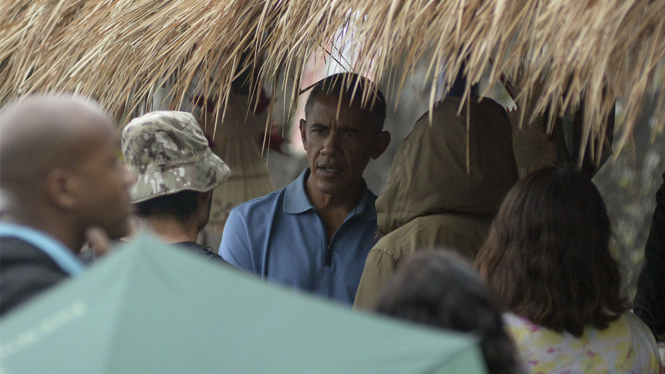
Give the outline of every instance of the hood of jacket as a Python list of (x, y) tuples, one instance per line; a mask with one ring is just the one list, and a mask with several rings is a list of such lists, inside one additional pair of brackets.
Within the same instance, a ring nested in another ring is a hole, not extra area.
[(377, 220), (380, 233), (384, 235), (419, 217), (434, 214), (457, 214), (493, 218), (507, 192), (518, 181), (518, 173), (512, 146), (512, 129), (507, 113), (501, 105), (490, 99), (473, 97), (463, 107), (461, 113), (457, 113), (461, 101), (460, 97), (449, 97), (437, 103), (433, 109), (431, 125), (428, 112), (418, 120), (410, 134), (399, 147), (389, 173), (386, 191), (376, 200)]

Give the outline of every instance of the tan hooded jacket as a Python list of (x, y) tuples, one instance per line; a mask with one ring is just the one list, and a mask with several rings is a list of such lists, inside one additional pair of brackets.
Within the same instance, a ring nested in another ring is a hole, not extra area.
[[(369, 253), (353, 307), (367, 309), (372, 307), (378, 294), (401, 262), (420, 249), (438, 247), (450, 248), (470, 259), (474, 257), (486, 238), (493, 218), (507, 192), (518, 181), (518, 172), (513, 152), (511, 124), (504, 108), (492, 100), (484, 97), (480, 102), (474, 97), (457, 116), (461, 98), (453, 97), (438, 102), (433, 110), (431, 127), (427, 114), (420, 118), (398, 150), (390, 170), (386, 191), (376, 200), (377, 222), (380, 234), (384, 235)], [(469, 127), (467, 132), (467, 110), (469, 106)]]

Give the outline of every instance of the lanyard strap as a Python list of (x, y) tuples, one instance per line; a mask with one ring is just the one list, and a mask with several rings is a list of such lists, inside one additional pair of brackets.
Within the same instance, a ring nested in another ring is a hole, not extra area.
[(84, 267), (81, 261), (68, 249), (62, 244), (54, 238), (39, 231), (25, 226), (1, 222), (0, 225), (0, 237), (12, 237), (20, 239), (34, 246), (42, 251), (52, 259), (65, 272), (72, 276), (78, 276), (83, 272)]

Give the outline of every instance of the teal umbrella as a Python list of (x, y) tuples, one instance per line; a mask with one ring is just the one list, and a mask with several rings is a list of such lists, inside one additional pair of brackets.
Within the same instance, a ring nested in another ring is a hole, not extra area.
[(37, 373), (80, 374), (109, 373), (322, 373), (467, 373), (486, 373), (476, 339), (466, 335), (431, 330), (351, 310), (319, 298), (270, 284), (231, 268), (205, 262), (184, 251), (161, 244), (147, 236), (143, 236), (102, 261), (79, 278), (68, 280), (32, 303), (0, 320), (0, 374)]

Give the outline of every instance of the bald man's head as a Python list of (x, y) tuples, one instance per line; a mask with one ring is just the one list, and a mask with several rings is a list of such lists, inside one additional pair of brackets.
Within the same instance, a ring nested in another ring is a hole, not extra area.
[[(64, 216), (77, 226), (102, 225), (111, 233), (124, 231), (113, 226), (123, 226), (130, 211), (127, 189), (133, 180), (118, 158), (116, 133), (113, 123), (101, 107), (89, 100), (68, 96), (33, 96), (10, 105), (0, 112), (0, 188), (12, 192), (16, 197), (22, 210), (33, 215), (48, 216)], [(112, 215), (105, 220), (104, 215)]]
[[(90, 126), (111, 128), (112, 123), (98, 106), (83, 99), (64, 96), (41, 96), (29, 98), (9, 106), (0, 112), (0, 187), (12, 190), (19, 184), (23, 187), (37, 187), (32, 182), (44, 179), (48, 171), (76, 161), (77, 155), (70, 151), (80, 151), (76, 145), (90, 129)], [(69, 149), (74, 144), (75, 149)]]

